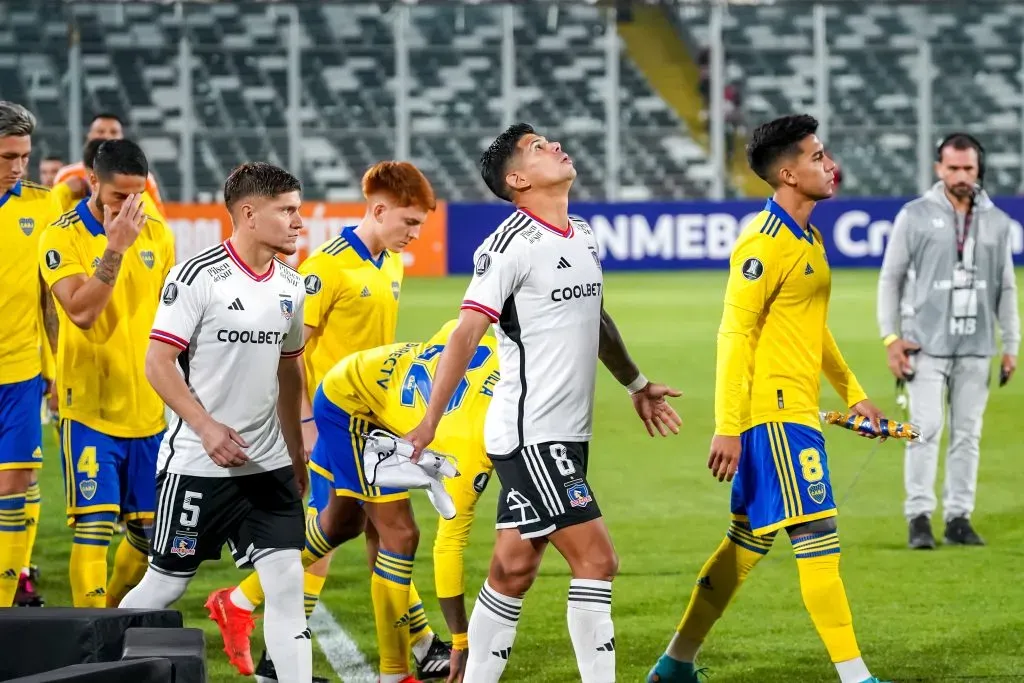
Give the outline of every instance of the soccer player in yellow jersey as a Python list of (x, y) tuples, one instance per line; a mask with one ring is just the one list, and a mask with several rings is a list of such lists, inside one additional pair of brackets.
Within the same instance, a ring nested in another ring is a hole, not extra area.
[(42, 465), (40, 408), (45, 389), (41, 351), (45, 341), (42, 329), (41, 287), (36, 256), (40, 235), (56, 213), (48, 189), (24, 180), (28, 167), (35, 117), (21, 105), (3, 100), (0, 104), (0, 232), (6, 253), (0, 264), (0, 306), (6, 322), (0, 328), (0, 607), (12, 607), (20, 583), (24, 594), (27, 580), (20, 578), (28, 562), (39, 514), (39, 492), (34, 475)]
[[(353, 459), (361, 457), (362, 435), (378, 427), (398, 436), (408, 432), (422, 420), (431, 391), (437, 361), (458, 321), (449, 321), (427, 343), (390, 345), (348, 356), (327, 373), (314, 402), (314, 412), (322, 437), (311, 458), (311, 509), (320, 516), (311, 516), (307, 522), (307, 543), (303, 561), (311, 562), (326, 555), (344, 539), (347, 520), (341, 503), (354, 485)], [(468, 646), (463, 555), (467, 543), (477, 501), (494, 470), (483, 441), (483, 427), (493, 388), (499, 378), (496, 339), (485, 336), (478, 345), (466, 373), (449, 402), (445, 420), (439, 428), (433, 448), (456, 459), (461, 477), (444, 481), (458, 512), (451, 521), (440, 518), (434, 549), (436, 593), (453, 639), (455, 673), (459, 672)], [(410, 584), (412, 556), (381, 549), (374, 572), (375, 602), (377, 585), (387, 582)], [(442, 669), (435, 661), (419, 664), (419, 679), (437, 678)], [(393, 628), (391, 621), (377, 619), (378, 632)], [(382, 672), (385, 654), (382, 649)]]
[(787, 531), (795, 553), (803, 601), (843, 683), (878, 683), (862, 661), (839, 568), (840, 551), (835, 506), (818, 414), (821, 372), (853, 411), (877, 422), (883, 415), (869, 400), (843, 358), (827, 324), (831, 282), (830, 271), (821, 235), (808, 221), (816, 202), (832, 196), (834, 164), (824, 153), (814, 117), (796, 114), (771, 121), (754, 130), (747, 148), (750, 167), (776, 191), (761, 213), (741, 232), (732, 254), (723, 316), (719, 330), (715, 401), (716, 428), (708, 464), (716, 478), (732, 481), (732, 523), (723, 542), (701, 570), (688, 607), (667, 650), (648, 675), (648, 683), (696, 683), (695, 657), (703, 641), (755, 564), (768, 553), (779, 530)]
[[(90, 199), (83, 200), (45, 229), (39, 245), (39, 267), (57, 302), (61, 326), (57, 358), (57, 383), (68, 522), (75, 528), (70, 569), (73, 605), (99, 607), (116, 604), (145, 574), (155, 502), (156, 457), (165, 424), (163, 403), (144, 376), (144, 359), (163, 281), (175, 261), (172, 232), (160, 221), (143, 213), (141, 199), (149, 163), (138, 145), (128, 140), (105, 140), (95, 158)], [(126, 521), (126, 536), (118, 548), (109, 585), (107, 578), (107, 550), (119, 515)]]
[[(339, 236), (319, 247), (300, 265), (307, 295), (304, 314), (306, 385), (303, 409), (304, 448), (310, 454), (319, 435), (312, 417), (312, 400), (324, 376), (338, 361), (352, 353), (394, 343), (404, 269), (400, 253), (412, 240), (417, 239), (429, 212), (437, 207), (431, 184), (414, 165), (404, 162), (385, 161), (372, 166), (362, 177), (362, 190), (368, 207), (360, 224), (344, 228)], [(257, 573), (250, 574), (236, 589), (221, 589), (211, 594), (207, 606), (221, 630), (229, 660), (244, 675), (256, 674), (266, 679), (270, 665), (265, 653), (256, 667), (252, 662), (248, 637), (252, 629), (251, 611), (264, 600)], [(359, 536), (366, 524), (371, 567), (376, 559), (376, 536), (362, 511), (365, 502), (383, 503), (394, 499), (407, 506), (407, 493), (384, 497), (355, 482), (352, 491), (337, 504), (345, 506), (348, 524), (344, 538), (338, 542)], [(448, 659), (448, 651), (429, 627), (422, 603), (413, 586), (409, 592), (409, 622), (417, 663)], [(307, 612), (312, 613), (329, 569), (329, 557), (306, 570), (305, 585)]]

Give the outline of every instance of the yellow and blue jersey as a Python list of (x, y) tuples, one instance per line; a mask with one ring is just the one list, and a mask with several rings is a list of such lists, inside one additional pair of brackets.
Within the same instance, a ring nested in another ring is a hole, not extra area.
[(742, 231), (732, 253), (722, 321), (719, 332), (715, 406), (717, 434), (737, 436), (750, 427), (768, 422), (791, 422), (819, 429), (820, 376), (823, 370), (849, 406), (867, 398), (839, 352), (827, 324), (831, 282), (830, 269), (820, 233), (812, 227), (803, 228), (770, 198), (763, 211)]
[(804, 228), (770, 198), (762, 212), (742, 232), (732, 253), (722, 321), (719, 329), (715, 403), (716, 435), (741, 436), (742, 454), (733, 483), (731, 508), (735, 517), (748, 522), (754, 536), (767, 535), (779, 529), (836, 514), (823, 435), (819, 423), (820, 376), (823, 371), (849, 406), (867, 397), (843, 359), (827, 325), (831, 280), (829, 265), (820, 233), (812, 226)]
[[(164, 404), (144, 376), (144, 365), (149, 336), (165, 277), (174, 263), (173, 233), (160, 221), (148, 215), (139, 237), (126, 252), (109, 302), (90, 329), (84, 330), (73, 324), (58, 302), (61, 329), (57, 357), (57, 386), (61, 419), (71, 419), (108, 436), (123, 438), (150, 437), (165, 429)], [(107, 246), (107, 238), (102, 225), (83, 200), (47, 227), (40, 241), (38, 253), (39, 269), (48, 287), (67, 277), (77, 275), (92, 276)]]
[[(452, 320), (426, 343), (393, 344), (350, 355), (338, 363), (326, 375), (314, 401), (314, 413), (320, 434), (311, 461), (312, 472), (332, 481), (337, 493), (367, 500), (400, 494), (366, 485), (361, 466), (362, 434), (377, 426), (400, 437), (412, 430), (425, 415), (438, 360), (456, 323)], [(499, 378), (496, 339), (485, 336), (475, 352), (465, 376), (456, 389), (430, 448), (456, 458), (460, 472), (490, 472), (483, 435), (484, 422), (494, 387)]]
[(42, 372), (41, 346), (45, 340), (42, 328), (41, 307), (41, 291), (37, 253), (41, 236), (45, 229), (59, 214), (48, 188), (26, 181), (20, 181), (0, 196), (0, 231), (4, 236), (5, 259), (0, 260), (0, 308), (6, 321), (16, 321), (0, 327), (0, 385), (20, 383), (36, 377)]
[(341, 235), (318, 248), (299, 267), (306, 290), (304, 324), (312, 329), (304, 354), (308, 391), (311, 397), (328, 372), (341, 359), (353, 353), (393, 343), (395, 339), (400, 295), (404, 272), (401, 256), (385, 251), (376, 260), (350, 226), (342, 230)]

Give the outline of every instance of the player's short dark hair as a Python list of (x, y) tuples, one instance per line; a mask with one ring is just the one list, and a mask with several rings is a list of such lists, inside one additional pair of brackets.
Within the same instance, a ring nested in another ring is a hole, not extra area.
[(125, 123), (123, 119), (118, 115), (114, 113), (110, 112), (101, 112), (94, 115), (90, 121), (90, 125), (96, 121), (102, 119), (116, 120), (122, 127), (125, 127)]
[(104, 140), (97, 148), (93, 164), (93, 169), (99, 179), (107, 179), (116, 174), (147, 177), (149, 172), (148, 162), (144, 153), (139, 145), (127, 139), (119, 140)]
[(49, 154), (42, 157), (41, 161), (54, 161), (58, 162), (63, 163), (63, 157), (58, 155), (53, 154)]
[(295, 191), (301, 191), (301, 185), (298, 179), (286, 170), (271, 164), (263, 162), (247, 162), (235, 168), (230, 174), (225, 182), (224, 189), (224, 200), (226, 207), (230, 210), (240, 200), (250, 197), (258, 197), (273, 198), (285, 193)]
[(83, 149), (82, 160), (83, 166), (87, 169), (94, 169), (95, 159), (100, 146), (108, 140), (102, 139), (94, 139), (85, 143)]
[(819, 123), (814, 117), (806, 114), (784, 116), (765, 123), (755, 128), (746, 147), (748, 163), (751, 169), (761, 178), (774, 187), (777, 183), (777, 179), (773, 177), (773, 170), (780, 159), (799, 153), (799, 144), (808, 136), (816, 133)]
[(524, 136), (535, 132), (534, 128), (526, 123), (516, 123), (500, 134), (482, 154), (480, 160), (481, 175), (486, 185), (498, 198), (508, 201), (512, 201), (512, 190), (505, 181), (510, 163), (516, 152), (516, 147), (520, 139)]

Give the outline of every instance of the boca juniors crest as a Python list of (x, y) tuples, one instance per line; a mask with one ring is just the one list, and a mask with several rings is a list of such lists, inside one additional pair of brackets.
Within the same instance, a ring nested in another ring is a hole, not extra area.
[(19, 218), (19, 227), (25, 236), (30, 236), (34, 229), (35, 223), (34, 219), (30, 217), (25, 218)]
[(197, 538), (188, 536), (176, 536), (173, 539), (171, 546), (170, 552), (182, 558), (196, 554), (196, 550)]
[(580, 480), (567, 486), (567, 493), (571, 507), (586, 507), (593, 499), (586, 484)]
[(92, 500), (96, 493), (97, 489), (97, 482), (93, 479), (87, 479), (79, 482), (78, 487), (81, 494), (87, 501)]
[(140, 256), (143, 262), (148, 269), (152, 269), (155, 263), (155, 257), (154, 252), (149, 250), (145, 250), (140, 252)]
[(280, 308), (282, 315), (286, 320), (290, 320), (293, 316), (293, 303), (292, 299), (286, 296), (282, 296), (280, 300)]
[(809, 485), (807, 490), (808, 494), (813, 501), (819, 505), (824, 502), (827, 492), (826, 485), (822, 482), (816, 482)]
[(390, 284), (392, 284), (392, 290), (394, 298), (396, 301), (399, 299), (400, 291), (400, 284), (398, 281), (394, 281)]

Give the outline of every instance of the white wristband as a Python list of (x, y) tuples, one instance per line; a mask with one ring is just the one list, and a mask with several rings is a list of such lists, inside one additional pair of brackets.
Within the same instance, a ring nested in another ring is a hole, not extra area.
[(641, 372), (633, 382), (626, 386), (627, 390), (631, 395), (639, 392), (645, 388), (649, 382), (645, 376)]

